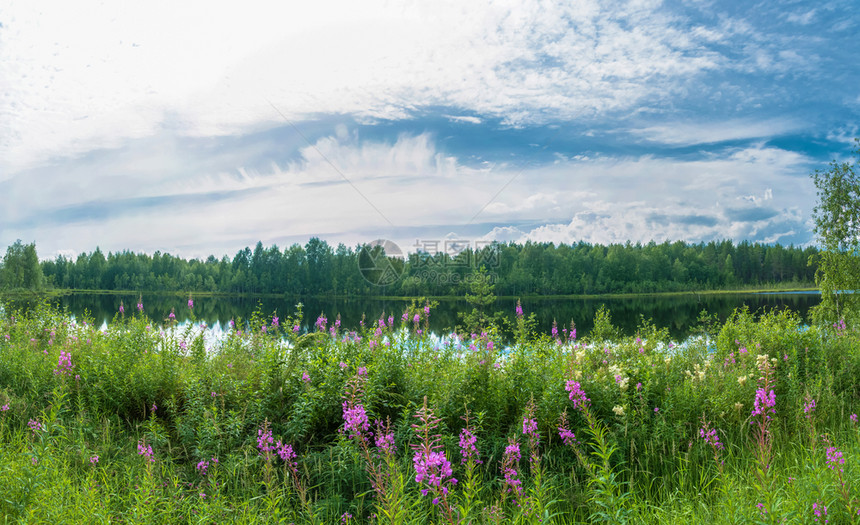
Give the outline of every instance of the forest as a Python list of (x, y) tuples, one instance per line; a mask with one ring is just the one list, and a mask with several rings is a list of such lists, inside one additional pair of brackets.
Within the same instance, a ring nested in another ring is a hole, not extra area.
[[(499, 296), (641, 293), (768, 287), (785, 283), (795, 286), (814, 285), (817, 248), (727, 241), (693, 244), (681, 242), (609, 244), (495, 243), (476, 250), (467, 247), (452, 257), (447, 253), (409, 253), (405, 258), (379, 257), (382, 248), (333, 246), (318, 238), (311, 238), (304, 246), (295, 243), (282, 251), (277, 245), (266, 247), (259, 241), (253, 249), (246, 247), (231, 257), (186, 260), (166, 253), (103, 252), (98, 248), (73, 260), (62, 256), (39, 263), (34, 244), (23, 245), (20, 241), (9, 247), (0, 267), (0, 289), (46, 289), (149, 291), (189, 291), (234, 294), (261, 294), (359, 296), (459, 296), (477, 268), (485, 268)], [(390, 266), (394, 279), (380, 281), (369, 268), (382, 260)]]

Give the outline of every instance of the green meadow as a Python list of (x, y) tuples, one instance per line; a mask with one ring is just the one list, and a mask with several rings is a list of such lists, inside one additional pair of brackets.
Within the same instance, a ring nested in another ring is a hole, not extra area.
[[(672, 342), (666, 330), (643, 318), (635, 336), (622, 336), (606, 309), (599, 310), (587, 335), (565, 326), (540, 334), (530, 313), (506, 312), (507, 333), (494, 330), (437, 335), (427, 329), (433, 308), (417, 303), (407, 309), (351, 328), (321, 316), (310, 331), (302, 330), (302, 309), (286, 317), (259, 311), (214, 340), (199, 321), (181, 328), (147, 318), (146, 304), (127, 306), (104, 328), (46, 305), (22, 311), (5, 310), (0, 321), (0, 513), (9, 523), (770, 523), (860, 523), (860, 334), (842, 323), (807, 326), (791, 311), (736, 312), (723, 323), (703, 314), (697, 336)], [(177, 310), (190, 307), (177, 298)]]

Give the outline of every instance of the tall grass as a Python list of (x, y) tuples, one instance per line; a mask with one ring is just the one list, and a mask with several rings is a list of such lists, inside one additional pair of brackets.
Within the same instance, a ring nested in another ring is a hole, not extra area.
[(237, 321), (223, 339), (211, 344), (199, 324), (180, 330), (168, 318), (162, 327), (135, 307), (118, 315), (104, 330), (43, 305), (26, 312), (6, 312), (0, 322), (0, 512), (8, 522), (251, 523), (807, 523), (860, 523), (860, 429), (860, 332), (844, 325), (807, 327), (791, 312), (737, 312), (722, 325), (704, 324), (701, 337), (671, 342), (666, 331), (643, 320), (635, 337), (621, 337), (605, 311), (585, 340), (522, 330), (509, 346), (491, 334), (433, 336), (413, 315), (426, 316), (424, 309), (374, 321), (354, 333), (321, 318), (314, 333), (297, 333), (301, 312), (284, 319), (256, 312), (248, 322)]

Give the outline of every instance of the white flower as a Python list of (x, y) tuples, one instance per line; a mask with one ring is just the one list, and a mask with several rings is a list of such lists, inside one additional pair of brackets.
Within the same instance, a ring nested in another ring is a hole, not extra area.
[(612, 408), (614, 413), (618, 416), (624, 416), (625, 412), (623, 406), (617, 405)]

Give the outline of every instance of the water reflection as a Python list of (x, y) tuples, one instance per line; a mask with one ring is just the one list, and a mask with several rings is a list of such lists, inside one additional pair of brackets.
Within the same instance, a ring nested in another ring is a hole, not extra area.
[[(574, 321), (580, 336), (590, 332), (595, 312), (604, 304), (611, 312), (613, 322), (626, 334), (632, 336), (642, 317), (650, 319), (660, 328), (667, 328), (674, 339), (683, 339), (696, 327), (698, 315), (703, 310), (716, 315), (723, 321), (736, 308), (746, 305), (753, 311), (776, 308), (789, 308), (805, 317), (811, 307), (820, 302), (820, 295), (804, 293), (701, 295), (692, 293), (678, 296), (641, 296), (625, 298), (578, 299), (555, 299), (525, 298), (521, 302), (526, 315), (535, 312), (541, 331), (548, 333), (555, 319), (560, 329)], [(299, 300), (279, 298), (194, 297), (194, 317), (212, 327), (226, 327), (230, 320), (248, 319), (258, 307), (265, 316), (277, 315), (282, 319), (294, 313)], [(303, 330), (312, 329), (317, 315), (324, 314), (331, 321), (339, 314), (344, 328), (357, 328), (364, 317), (369, 321), (393, 314), (397, 320), (410, 302), (397, 300), (331, 300), (306, 298), (301, 300), (304, 306)], [(137, 307), (139, 295), (69, 294), (52, 301), (78, 318), (91, 317), (98, 326), (119, 315), (119, 305), (123, 303), (127, 316)], [(158, 324), (164, 323), (173, 309), (178, 323), (188, 322), (190, 316), (186, 297), (158, 294), (142, 294), (144, 312)], [(430, 320), (431, 330), (438, 333), (447, 332), (459, 323), (457, 313), (472, 310), (466, 301), (445, 300), (432, 310)], [(498, 300), (493, 309), (504, 312), (513, 320), (516, 300)], [(26, 306), (21, 303), (10, 303), (11, 308)]]

